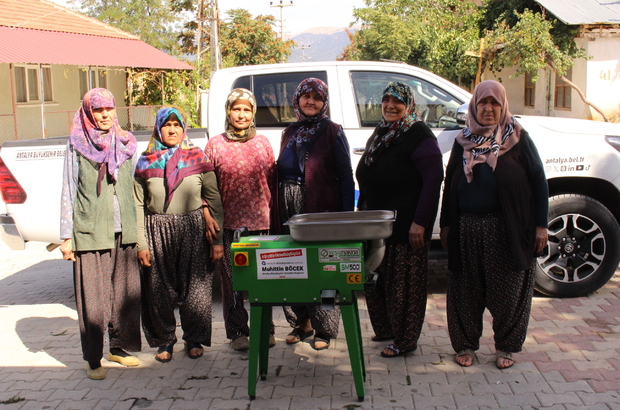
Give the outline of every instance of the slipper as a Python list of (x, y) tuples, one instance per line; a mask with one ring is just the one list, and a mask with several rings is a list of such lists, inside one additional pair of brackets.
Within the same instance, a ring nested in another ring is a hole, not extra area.
[[(188, 342), (187, 344), (186, 342), (186, 350), (187, 354), (190, 359), (197, 359), (203, 356), (204, 349), (203, 348), (201, 344), (199, 343)], [(194, 349), (198, 349), (200, 351), (196, 354), (192, 355), (191, 353)]]
[[(383, 357), (390, 358), (396, 357), (403, 356), (407, 353), (415, 350), (415, 348), (409, 349), (399, 349), (396, 345), (392, 344), (390, 344), (382, 351), (380, 355)], [(393, 354), (386, 354), (386, 350), (389, 350), (393, 352)]]
[[(496, 365), (498, 369), (506, 369), (512, 367), (515, 363), (511, 352), (500, 351), (496, 351)], [(511, 363), (507, 365), (503, 366), (499, 366), (499, 360), (500, 358), (505, 359), (511, 361)]]
[(330, 344), (330, 338), (322, 335), (316, 335), (314, 338), (314, 346), (313, 344), (314, 349), (318, 351), (320, 350), (324, 350), (328, 348)]
[(131, 355), (119, 348), (111, 348), (108, 354), (108, 361), (116, 362), (129, 367), (137, 366), (141, 363), (137, 357)]
[(371, 341), (375, 342), (379, 342), (386, 341), (394, 339), (394, 336), (388, 335), (390, 336), (383, 336), (375, 335), (371, 337)]
[[(174, 345), (168, 345), (166, 346), (160, 346), (157, 353), (155, 357), (156, 360), (162, 363), (167, 363), (171, 361), (172, 360), (173, 346)], [(158, 356), (162, 353), (168, 353), (169, 357), (166, 358), (162, 358)]]
[(472, 359), (472, 363), (468, 365), (466, 364), (462, 364), (457, 361), (456, 361), (460, 366), (465, 367), (469, 367), (472, 365), (475, 358), (475, 351), (472, 349), (465, 349), (458, 352), (455, 359), (469, 355)]
[[(286, 344), (294, 344), (306, 339), (307, 338), (313, 335), (314, 335), (314, 330), (309, 330), (311, 331), (305, 332), (299, 328), (294, 328), (287, 336)], [(293, 341), (289, 341), (289, 340), (288, 336), (292, 336), (294, 337)]]

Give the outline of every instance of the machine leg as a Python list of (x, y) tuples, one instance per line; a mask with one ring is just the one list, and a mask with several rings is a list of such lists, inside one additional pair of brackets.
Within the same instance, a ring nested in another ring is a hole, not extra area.
[(263, 307), (261, 306), (250, 306), (250, 342), (248, 362), (248, 394), (251, 399), (255, 398), (256, 392), (257, 377), (260, 352), (259, 353), (260, 343), (252, 343), (252, 341), (260, 341), (261, 323)]
[(365, 367), (363, 355), (363, 350), (359, 318), (356, 305), (341, 305), (341, 312), (347, 343), (351, 365), (353, 375), (358, 399), (362, 401), (365, 395), (365, 389), (364, 385), (365, 375)]
[(271, 327), (272, 311), (272, 306), (266, 306), (262, 308), (260, 329), (259, 350), (259, 375), (261, 380), (265, 380), (268, 372), (269, 348), (269, 339)]

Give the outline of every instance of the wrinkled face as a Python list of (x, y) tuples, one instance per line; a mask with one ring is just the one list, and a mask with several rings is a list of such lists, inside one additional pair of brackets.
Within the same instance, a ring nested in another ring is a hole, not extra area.
[(97, 129), (104, 131), (108, 131), (113, 126), (116, 115), (116, 111), (114, 107), (102, 107), (98, 108), (93, 108), (92, 111), (93, 117), (95, 121)]
[(249, 101), (241, 99), (236, 101), (233, 105), (230, 110), (229, 121), (232, 126), (236, 129), (241, 130), (247, 129), (251, 125), (252, 121), (253, 111), (252, 107)]
[(181, 143), (183, 139), (183, 128), (180, 121), (168, 119), (162, 126), (160, 130), (161, 134), (161, 139), (163, 144), (170, 148), (175, 146)]
[(308, 93), (301, 95), (299, 101), (299, 105), (300, 109), (306, 116), (311, 117), (316, 115), (320, 112), (324, 105), (324, 101), (318, 92), (313, 90)]
[(501, 113), (502, 109), (501, 105), (493, 96), (489, 96), (482, 99), (477, 103), (476, 108), (477, 111), (476, 118), (479, 124), (484, 126), (488, 126), (498, 124), (501, 117)]
[(400, 100), (391, 95), (383, 96), (382, 105), (382, 114), (386, 121), (390, 122), (394, 122), (402, 118), (405, 114), (407, 106)]

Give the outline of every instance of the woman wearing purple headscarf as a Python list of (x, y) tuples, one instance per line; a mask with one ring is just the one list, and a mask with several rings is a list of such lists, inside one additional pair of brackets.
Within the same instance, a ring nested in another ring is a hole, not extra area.
[[(321, 80), (316, 78), (307, 78), (300, 83), (293, 96), (293, 106), (298, 121), (288, 126), (283, 132), (279, 157), (277, 162), (278, 174), (278, 204), (280, 224), (296, 214), (321, 212), (352, 211), (354, 207), (354, 186), (348, 142), (341, 126), (331, 121), (326, 114), (329, 102), (327, 85)], [(286, 338), (287, 344), (294, 344), (316, 333), (314, 340), (314, 349), (319, 350), (327, 348), (331, 338), (337, 337), (340, 314), (339, 309), (331, 310), (322, 310), (320, 306), (297, 306), (284, 308), (286, 319), (294, 329)], [(280, 226), (284, 233), (288, 233), (288, 227)]]
[(469, 108), (467, 126), (456, 138), (447, 168), (440, 221), (442, 245), (449, 251), (449, 276), (447, 304), (448, 329), (458, 364), (467, 367), (473, 364), (483, 330), (483, 314), (486, 307), (492, 315), (497, 368), (509, 368), (515, 363), (511, 353), (520, 352), (526, 337), (534, 285), (534, 257), (547, 243), (548, 189), (542, 163), (535, 146), (528, 134), (509, 112), (505, 88), (498, 81), (482, 81), (475, 89)]
[(104, 337), (106, 330), (109, 336), (109, 348), (108, 360), (127, 366), (137, 366), (140, 361), (123, 350), (137, 351), (141, 350), (140, 325), (140, 282), (137, 252), (136, 216), (132, 193), (133, 187), (133, 157), (136, 150), (136, 139), (132, 134), (120, 128), (116, 115), (114, 95), (107, 89), (95, 88), (84, 94), (81, 108), (75, 114), (66, 153), (63, 177), (61, 213), (61, 237), (64, 241), (60, 248), (64, 259), (74, 261), (74, 283), (82, 349), (88, 377), (96, 380), (105, 378), (106, 372), (100, 361), (103, 355)]

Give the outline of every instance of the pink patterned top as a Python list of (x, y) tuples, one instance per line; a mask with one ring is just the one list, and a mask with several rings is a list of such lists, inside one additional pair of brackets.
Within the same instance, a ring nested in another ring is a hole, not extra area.
[(273, 190), (275, 186), (275, 158), (271, 145), (265, 136), (258, 134), (246, 142), (237, 142), (229, 140), (223, 133), (209, 139), (205, 149), (205, 154), (214, 164), (224, 211), (224, 229), (234, 230), (246, 226), (250, 231), (259, 230), (267, 230), (270, 226), (270, 208)]

